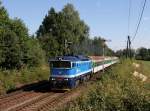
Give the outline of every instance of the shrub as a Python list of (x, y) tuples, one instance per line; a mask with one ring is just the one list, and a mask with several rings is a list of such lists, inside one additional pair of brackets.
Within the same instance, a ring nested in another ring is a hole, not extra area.
[[(46, 65), (42, 66), (41, 66), (29, 68), (25, 68), (19, 71), (17, 70), (6, 70), (0, 71), (0, 94), (5, 93), (9, 90), (15, 89), (17, 85), (27, 84), (28, 83), (32, 83), (36, 81), (47, 80), (48, 80), (49, 72), (49, 67)], [(42, 68), (43, 67), (45, 68)]]
[(118, 64), (107, 71), (105, 73), (102, 77), (101, 80), (90, 86), (89, 91), (86, 93), (72, 104), (62, 110), (77, 111), (123, 111), (148, 111), (150, 108), (150, 101), (149, 103), (150, 98), (149, 94), (149, 90), (144, 87), (145, 84), (140, 81), (133, 76), (132, 74), (134, 70), (134, 68), (132, 64), (132, 61), (128, 60), (123, 60)]

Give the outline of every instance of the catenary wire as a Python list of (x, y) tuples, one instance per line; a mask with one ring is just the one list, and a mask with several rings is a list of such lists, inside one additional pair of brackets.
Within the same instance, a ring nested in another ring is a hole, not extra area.
[(131, 10), (132, 4), (132, 0), (129, 0), (129, 8), (128, 21), (128, 35), (130, 35), (130, 22)]
[(144, 0), (144, 3), (142, 9), (142, 13), (141, 11), (139, 22), (138, 22), (136, 30), (134, 35), (131, 41), (133, 42), (138, 32), (142, 18), (144, 11), (147, 0)]

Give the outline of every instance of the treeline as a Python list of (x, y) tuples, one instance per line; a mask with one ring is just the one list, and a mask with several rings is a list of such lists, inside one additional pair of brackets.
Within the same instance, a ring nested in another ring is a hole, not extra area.
[(150, 61), (150, 49), (149, 49), (142, 47), (143, 48), (139, 48), (136, 52), (136, 54), (135, 58), (139, 60), (146, 60)]
[[(100, 37), (94, 37), (94, 39), (91, 39), (89, 35), (89, 27), (85, 23), (84, 21), (80, 19), (79, 14), (74, 8), (73, 5), (69, 4), (67, 4), (60, 12), (56, 12), (54, 8), (51, 8), (48, 12), (48, 13), (45, 17), (37, 32), (37, 37), (42, 45), (43, 49), (46, 51), (46, 55), (49, 57), (50, 56), (54, 56), (68, 54), (75, 54), (94, 55), (102, 55), (103, 39)], [(103, 45), (105, 45), (106, 53), (107, 55), (111, 55), (113, 52), (112, 50), (108, 48), (106, 44)], [(69, 42), (69, 45), (65, 43), (67, 42), (65, 41)]]
[(38, 40), (28, 34), (28, 30), (25, 25), (21, 20), (17, 18), (13, 19), (10, 18), (6, 10), (2, 5), (0, 1), (0, 67), (4, 69), (13, 69), (15, 68), (20, 69), (21, 67), (28, 66), (35, 66), (41, 64), (43, 61), (44, 63), (44, 52), (41, 47)]
[(4, 69), (19, 69), (26, 66), (36, 66), (41, 64), (50, 57), (56, 56), (58, 55), (73, 54), (94, 55), (102, 55), (102, 50), (104, 44), (105, 47), (105, 54), (108, 55), (112, 55), (113, 51), (110, 49), (108, 47), (105, 43), (103, 44), (103, 38), (99, 37), (94, 37), (92, 40), (89, 35), (89, 27), (85, 23), (84, 21), (80, 19), (79, 14), (71, 4), (67, 4), (61, 11), (57, 12), (56, 12), (54, 8), (51, 8), (48, 12), (38, 30), (35, 36), (30, 36), (27, 28), (23, 22), (23, 21), (17, 18), (13, 19), (10, 18), (6, 10), (2, 5), (0, 1), (0, 67)]
[[(142, 47), (136, 50), (132, 49), (131, 48), (130, 54), (131, 58), (134, 58), (138, 60), (146, 60), (150, 61), (150, 49), (149, 49)], [(121, 50), (116, 51), (115, 55), (119, 57), (126, 57), (127, 55), (127, 50), (125, 49)]]

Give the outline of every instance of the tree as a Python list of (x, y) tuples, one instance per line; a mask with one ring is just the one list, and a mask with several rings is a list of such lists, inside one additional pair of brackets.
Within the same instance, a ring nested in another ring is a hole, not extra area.
[[(89, 55), (87, 56), (92, 55), (102, 56), (103, 54), (103, 38), (99, 37), (94, 37), (93, 39), (89, 38), (85, 39), (79, 44), (74, 46), (74, 48), (75, 50), (73, 51), (78, 53), (76, 54)], [(110, 56), (114, 55), (114, 52), (109, 48), (108, 47), (104, 42), (105, 51), (105, 55)]]
[(23, 21), (17, 18), (13, 19), (10, 19), (5, 8), (0, 4), (0, 67), (6, 69), (18, 69), (25, 65), (30, 66), (34, 66), (38, 65), (43, 62), (44, 57), (44, 53), (41, 47), (40, 48), (39, 42), (35, 39), (30, 37), (28, 33), (28, 30)]
[(150, 58), (149, 49), (142, 47), (137, 50), (136, 59), (143, 60), (150, 60)]
[[(79, 15), (78, 11), (76, 11), (72, 4), (67, 4), (60, 12), (56, 12), (54, 8), (51, 8), (48, 12), (48, 13), (45, 17), (37, 32), (37, 37), (42, 46), (42, 47), (46, 52), (47, 57), (52, 56), (62, 55), (67, 54), (73, 54), (94, 55), (102, 55), (103, 41), (104, 40), (100, 37), (96, 37), (93, 39), (89, 38), (89, 28), (83, 20), (81, 20)], [(114, 53), (113, 52), (105, 43), (106, 55), (111, 55)], [(68, 47), (65, 46), (66, 41), (70, 43), (72, 44)]]
[(48, 57), (50, 55), (57, 56), (59, 54), (58, 45), (59, 47), (58, 41), (55, 41), (57, 40), (53, 38), (52, 35), (48, 34), (47, 34), (43, 35), (43, 36), (38, 38), (39, 42), (42, 43), (43, 48), (46, 52), (46, 56)]
[[(103, 41), (101, 40), (104, 40), (99, 37), (94, 37), (93, 43), (93, 47), (94, 55), (103, 55)], [(105, 43), (104, 46), (106, 46)]]
[(4, 20), (8, 19), (8, 14), (6, 10), (2, 5), (1, 0), (0, 2), (0, 21), (1, 19), (0, 23)]
[(1, 57), (2, 57), (1, 59), (0, 66), (4, 68), (10, 68), (8, 69), (13, 68), (14, 68), (18, 66), (20, 62), (19, 56), (19, 52), (18, 48), (19, 48), (17, 44), (16, 45), (17, 41), (17, 37), (15, 33), (11, 31), (7, 30), (5, 30), (5, 31), (2, 35), (3, 38), (3, 42), (1, 46), (2, 46), (1, 51)]
[[(125, 49), (121, 49), (123, 50), (119, 50), (115, 52), (115, 56), (119, 57), (123, 57), (123, 58), (128, 56), (126, 56), (127, 54), (127, 50)], [(133, 49), (130, 50), (131, 56), (132, 59), (135, 55), (135, 50)]]
[(54, 36), (58, 35), (57, 34), (56, 31), (57, 33), (58, 24), (57, 26), (58, 22), (57, 24), (57, 18), (58, 14), (56, 13), (54, 8), (51, 8), (48, 12), (48, 16), (47, 14), (43, 20), (42, 25), (41, 24), (37, 32), (37, 37), (40, 37), (44, 35), (49, 33), (53, 35)]
[(38, 40), (34, 38), (28, 38), (27, 43), (26, 41), (27, 53), (26, 52), (25, 57), (23, 59), (24, 63), (26, 60), (26, 64), (29, 66), (33, 66), (31, 67), (35, 66), (33, 67), (43, 64), (45, 61), (45, 53), (42, 49), (40, 44)]
[[(69, 53), (64, 51), (66, 51), (65, 47), (66, 48), (64, 44), (65, 44), (65, 40), (66, 40), (73, 43), (71, 44), (77, 44), (81, 43), (84, 39), (88, 38), (89, 34), (89, 29), (87, 25), (80, 19), (78, 12), (74, 9), (73, 5), (69, 4), (68, 4), (59, 12), (55, 12), (54, 8), (51, 8), (47, 15), (45, 17), (37, 32), (37, 37), (40, 41), (44, 50), (46, 51), (47, 55), (47, 56), (51, 56), (62, 55), (67, 53)], [(49, 51), (55, 49), (56, 53), (55, 54), (53, 51)], [(52, 40), (49, 42), (45, 41), (47, 40)], [(49, 53), (49, 52), (53, 52), (53, 53)]]

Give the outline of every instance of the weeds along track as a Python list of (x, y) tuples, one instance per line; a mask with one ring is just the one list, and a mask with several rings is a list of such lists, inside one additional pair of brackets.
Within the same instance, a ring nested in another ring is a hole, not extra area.
[(36, 85), (36, 87), (35, 87), (30, 88), (33, 90), (21, 90), (17, 92), (11, 93), (5, 96), (0, 98), (0, 111), (47, 111), (54, 110), (61, 107), (63, 105), (67, 105), (67, 103), (73, 100), (81, 95), (81, 93), (85, 91), (88, 86), (88, 84), (90, 84), (100, 78), (100, 74), (98, 73), (96, 73), (91, 79), (90, 81), (80, 85), (75, 89), (68, 91), (62, 92), (62, 91), (57, 92), (53, 92), (48, 89), (49, 88), (49, 84), (45, 83), (46, 84)]

